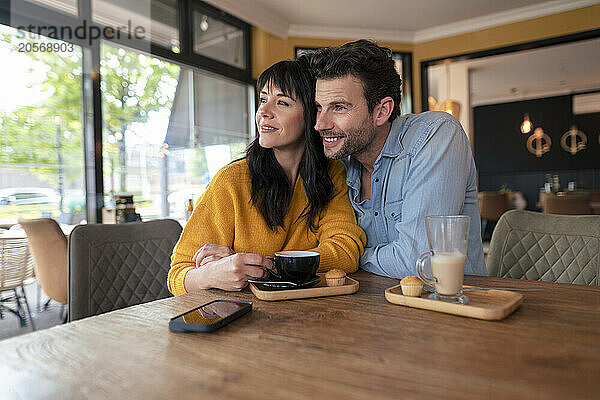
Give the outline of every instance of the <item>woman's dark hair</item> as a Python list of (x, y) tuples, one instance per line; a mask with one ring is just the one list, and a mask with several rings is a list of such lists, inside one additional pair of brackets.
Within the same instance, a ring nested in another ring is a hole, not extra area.
[[(271, 66), (261, 74), (257, 82), (258, 93), (265, 87), (276, 86), (286, 95), (300, 101), (303, 107), (305, 148), (299, 167), (299, 174), (308, 200), (308, 204), (299, 218), (304, 218), (308, 229), (315, 231), (317, 227), (314, 222), (321, 211), (324, 211), (332, 197), (334, 186), (328, 172), (328, 161), (324, 154), (322, 140), (319, 134), (314, 130), (316, 114), (316, 107), (314, 103), (315, 79), (311, 72), (307, 56), (303, 56), (296, 60), (281, 61)], [(283, 222), (292, 198), (295, 182), (289, 182), (283, 169), (276, 159), (272, 149), (260, 147), (258, 136), (247, 148), (246, 156), (251, 175), (251, 202), (261, 213), (269, 227), (276, 232), (279, 227), (283, 228)]]
[(371, 41), (364, 39), (348, 43), (336, 48), (331, 47), (320, 49), (312, 56), (311, 63), (316, 79), (333, 79), (343, 77), (347, 75), (352, 75), (360, 79), (362, 83), (364, 96), (366, 100), (369, 112), (372, 112), (376, 105), (384, 98), (390, 96), (394, 101), (394, 108), (388, 120), (393, 121), (400, 113), (401, 89), (401, 79), (396, 69), (392, 56), (392, 51), (388, 48), (379, 46)]

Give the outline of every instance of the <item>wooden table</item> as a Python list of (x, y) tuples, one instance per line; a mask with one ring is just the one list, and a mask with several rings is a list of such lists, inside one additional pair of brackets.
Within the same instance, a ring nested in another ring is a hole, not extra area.
[[(0, 342), (0, 399), (71, 398), (128, 399), (210, 398), (215, 399), (335, 399), (417, 398), (422, 399), (597, 399), (600, 392), (600, 287), (595, 287), (467, 276), (468, 284), (546, 288), (543, 292), (528, 292), (520, 309), (503, 321), (483, 321), (394, 305), (384, 300), (384, 290), (398, 281), (360, 272), (352, 276), (360, 281), (360, 291), (354, 295), (282, 302), (256, 301), (248, 290), (232, 293), (215, 290), (152, 302)], [(169, 318), (200, 304), (219, 298), (255, 301), (253, 311), (213, 334), (170, 333), (168, 329)]]

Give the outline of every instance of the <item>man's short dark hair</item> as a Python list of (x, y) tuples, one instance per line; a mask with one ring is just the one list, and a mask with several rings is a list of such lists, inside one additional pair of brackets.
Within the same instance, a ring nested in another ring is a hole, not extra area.
[(388, 48), (379, 46), (374, 42), (362, 39), (357, 41), (348, 43), (336, 48), (331, 47), (320, 49), (312, 55), (311, 65), (317, 79), (332, 79), (339, 78), (349, 75), (353, 75), (361, 80), (369, 112), (373, 111), (375, 107), (384, 98), (390, 96), (394, 101), (394, 108), (389, 118), (390, 122), (400, 114), (401, 88), (401, 79), (396, 69), (392, 56), (392, 51)]

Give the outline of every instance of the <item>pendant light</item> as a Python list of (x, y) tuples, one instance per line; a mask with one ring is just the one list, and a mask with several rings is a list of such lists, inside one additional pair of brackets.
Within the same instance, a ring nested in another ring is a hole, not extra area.
[(532, 127), (533, 126), (528, 114), (525, 114), (524, 117), (523, 121), (520, 128), (522, 133), (524, 134), (528, 134), (531, 131)]

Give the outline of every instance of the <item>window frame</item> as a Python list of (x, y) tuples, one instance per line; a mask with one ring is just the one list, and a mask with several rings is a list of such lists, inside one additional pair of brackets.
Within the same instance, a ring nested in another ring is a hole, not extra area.
[[(186, 13), (189, 34), (182, 43), (185, 43), (184, 49), (184, 54), (192, 63), (203, 66), (204, 69), (250, 84), (252, 83), (251, 72), (251, 29), (249, 24), (206, 3), (201, 1), (191, 1), (187, 2), (188, 8)], [(194, 52), (193, 48), (195, 31), (194, 20), (194, 12), (199, 12), (208, 16), (214, 19), (218, 19), (241, 30), (244, 36), (244, 62), (245, 68), (238, 68), (234, 66)]]

